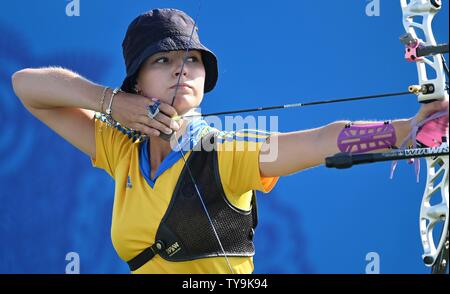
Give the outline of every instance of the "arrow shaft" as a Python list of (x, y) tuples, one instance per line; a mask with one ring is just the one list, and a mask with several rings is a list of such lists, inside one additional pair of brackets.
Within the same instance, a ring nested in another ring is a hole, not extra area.
[(353, 101), (374, 99), (378, 99), (397, 96), (402, 96), (412, 94), (408, 91), (403, 92), (391, 93), (384, 94), (372, 95), (354, 97), (335, 99), (314, 101), (310, 102), (279, 105), (265, 107), (261, 107), (242, 109), (209, 113), (205, 114), (191, 115), (180, 117), (179, 118), (201, 117), (216, 116), (232, 114), (258, 112), (279, 109), (296, 108), (308, 106), (312, 106), (326, 104), (339, 103)]

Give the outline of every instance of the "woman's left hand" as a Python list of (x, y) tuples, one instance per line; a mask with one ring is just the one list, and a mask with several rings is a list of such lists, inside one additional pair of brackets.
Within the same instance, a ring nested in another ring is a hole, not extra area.
[(433, 114), (437, 112), (444, 111), (449, 111), (449, 103), (448, 99), (443, 101), (437, 101), (425, 104), (422, 104), (419, 111), (416, 115), (415, 118), (417, 123), (419, 123), (427, 118)]

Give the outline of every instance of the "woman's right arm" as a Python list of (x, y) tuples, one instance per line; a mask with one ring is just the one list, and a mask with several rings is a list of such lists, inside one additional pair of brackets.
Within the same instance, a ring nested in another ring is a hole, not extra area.
[[(103, 107), (101, 107), (101, 99), (104, 87), (91, 82), (76, 73), (66, 69), (54, 67), (49, 68), (25, 69), (16, 72), (12, 77), (13, 89), (25, 107), (37, 118), (77, 148), (92, 158), (95, 158), (95, 122), (93, 118), (95, 112), (104, 112), (109, 104), (112, 93), (111, 89), (106, 90)], [(147, 106), (154, 103), (150, 98), (138, 95), (126, 93), (120, 93), (115, 96), (112, 106), (112, 117), (125, 126), (141, 132), (150, 136), (159, 136), (160, 132), (170, 132), (179, 128), (171, 118), (177, 115), (176, 110), (170, 105), (161, 102), (161, 112), (153, 119), (149, 119), (147, 115)]]
[(51, 67), (50, 68), (28, 69), (24, 69), (17, 72), (12, 76), (13, 87), (16, 94), (20, 99), (25, 107), (37, 118), (81, 151), (93, 158), (95, 157), (95, 129), (93, 117), (96, 111), (101, 111), (99, 103), (104, 87), (95, 84), (87, 80), (75, 73), (66, 69)]

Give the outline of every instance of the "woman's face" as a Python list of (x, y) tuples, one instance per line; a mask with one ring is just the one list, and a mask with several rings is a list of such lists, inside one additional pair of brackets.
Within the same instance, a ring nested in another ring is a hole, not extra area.
[[(173, 107), (177, 110), (178, 114), (182, 115), (191, 109), (199, 106), (203, 98), (205, 77), (205, 69), (202, 60), (200, 51), (193, 50), (189, 50), (187, 56), (185, 51), (176, 51), (162, 52), (155, 54), (148, 58), (141, 68), (138, 75), (136, 87), (143, 96), (160, 99), (163, 103), (171, 104), (174, 98)], [(183, 72), (181, 75), (181, 70), (184, 56), (186, 56), (186, 61), (183, 68)], [(174, 97), (179, 77), (180, 79), (175, 99)]]

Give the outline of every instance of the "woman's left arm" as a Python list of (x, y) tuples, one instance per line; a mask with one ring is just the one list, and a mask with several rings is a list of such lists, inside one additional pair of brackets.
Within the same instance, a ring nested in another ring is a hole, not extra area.
[[(261, 148), (260, 158), (260, 170), (261, 176), (266, 177), (282, 176), (287, 175), (323, 164), (328, 156), (341, 152), (338, 145), (338, 136), (350, 121), (338, 121), (319, 128), (294, 132), (273, 134)], [(399, 146), (410, 132), (412, 128), (411, 124), (415, 118), (418, 123), (433, 113), (448, 109), (448, 101), (438, 101), (421, 106), (420, 110), (414, 118), (395, 120), (391, 122), (395, 132), (396, 141), (394, 145)], [(378, 122), (359, 121), (351, 123), (355, 126)], [(389, 149), (380, 149), (371, 152), (382, 152)], [(266, 160), (271, 158), (273, 160)]]

